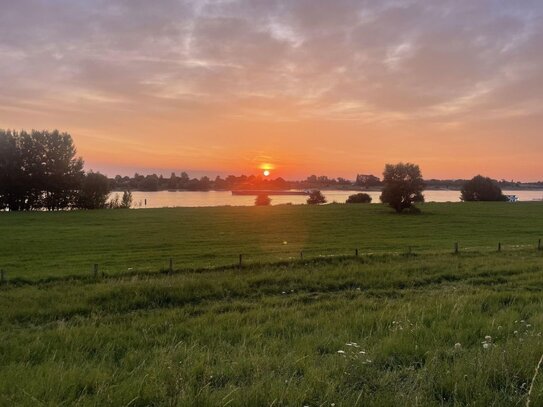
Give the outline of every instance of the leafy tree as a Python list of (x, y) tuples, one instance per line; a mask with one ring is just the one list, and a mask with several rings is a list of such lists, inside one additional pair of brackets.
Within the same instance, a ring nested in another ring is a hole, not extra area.
[(85, 209), (99, 209), (107, 207), (107, 199), (110, 192), (109, 181), (107, 177), (99, 173), (90, 172), (83, 178), (76, 202), (78, 208)]
[(271, 200), (267, 194), (258, 194), (255, 200), (255, 205), (258, 206), (267, 206), (271, 204)]
[(25, 186), (23, 182), (23, 172), (22, 155), (18, 145), (18, 141), (16, 136), (13, 132), (9, 131), (0, 130), (0, 209), (8, 209), (14, 211), (24, 209), (24, 204)]
[(346, 201), (346, 203), (371, 203), (372, 199), (371, 196), (366, 193), (359, 193), (351, 195), (350, 195)]
[(84, 174), (83, 169), (83, 162), (81, 158), (76, 157), (76, 150), (70, 135), (56, 131), (33, 131), (29, 133), (25, 131), (18, 132), (1, 130), (0, 135), (0, 179), (2, 183), (0, 190), (0, 207), (7, 208), (12, 211), (40, 209), (56, 210), (68, 208), (74, 206), (78, 190)]
[(506, 201), (507, 197), (503, 193), (498, 183), (490, 178), (477, 175), (462, 186), (461, 191), (461, 199), (464, 201)]
[(133, 200), (133, 197), (131, 192), (127, 190), (126, 189), (123, 193), (122, 200), (121, 198), (120, 208), (127, 209), (131, 208)]
[(307, 200), (307, 204), (315, 204), (313, 205), (319, 204), (323, 204), (327, 202), (323, 194), (318, 190), (314, 190), (312, 191), (311, 191)]
[(399, 163), (395, 165), (391, 164), (387, 164), (383, 173), (383, 181), (384, 187), (380, 199), (384, 203), (389, 204), (396, 212), (401, 213), (403, 210), (412, 208), (414, 202), (424, 202), (424, 196), (421, 194), (424, 189), (424, 183), (419, 166), (411, 163)]

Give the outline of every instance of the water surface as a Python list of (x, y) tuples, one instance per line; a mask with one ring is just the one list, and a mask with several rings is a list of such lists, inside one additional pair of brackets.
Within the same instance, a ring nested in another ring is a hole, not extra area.
[[(206, 192), (194, 191), (163, 191), (151, 192), (133, 191), (133, 206), (137, 208), (188, 207), (239, 206), (254, 206), (255, 196), (232, 195), (230, 191), (210, 191)], [(460, 202), (460, 192), (452, 190), (429, 190), (424, 192), (426, 202)], [(308, 196), (298, 195), (271, 195), (272, 205), (287, 204), (305, 204)], [(517, 196), (521, 201), (543, 200), (543, 190), (530, 190), (514, 191), (504, 190), (504, 194)], [(328, 202), (344, 203), (348, 197), (358, 191), (330, 190), (322, 191)], [(373, 203), (379, 203), (380, 191), (368, 191)]]

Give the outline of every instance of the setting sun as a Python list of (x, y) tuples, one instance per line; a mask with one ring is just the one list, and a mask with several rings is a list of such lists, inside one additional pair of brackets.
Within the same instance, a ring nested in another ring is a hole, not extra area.
[(263, 173), (263, 175), (267, 177), (268, 176), (270, 175), (270, 171), (268, 170), (264, 170)]

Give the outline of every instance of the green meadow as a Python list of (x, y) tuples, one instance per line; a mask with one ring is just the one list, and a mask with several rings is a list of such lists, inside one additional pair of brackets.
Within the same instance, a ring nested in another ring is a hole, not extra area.
[[(163, 406), (480, 406), (543, 405), (543, 373), (536, 370), (543, 353), (543, 252), (536, 247), (543, 230), (543, 204), (536, 203), (460, 204), (424, 204), (422, 215), (395, 215), (382, 205), (347, 205), (141, 210), (116, 210), (58, 213), (1, 213), (0, 267), (7, 271), (9, 282), (0, 286), (0, 405)], [(92, 278), (91, 264), (98, 263), (105, 275)], [(174, 273), (163, 273), (171, 256), (174, 260)], [(245, 254), (243, 267), (235, 267), (240, 253)], [(459, 242), (460, 253), (453, 254), (453, 243)]]
[(54, 277), (91, 275), (94, 263), (99, 265), (99, 270), (109, 275), (119, 275), (131, 272), (155, 272), (169, 267), (171, 257), (175, 269), (208, 268), (237, 264), (241, 253), (245, 263), (281, 261), (300, 258), (300, 252), (307, 258), (334, 255), (352, 255), (357, 248), (360, 253), (402, 253), (410, 249), (417, 253), (451, 251), (455, 242), (465, 251), (495, 250), (500, 241), (506, 250), (533, 247), (543, 235), (543, 203), (460, 203), (442, 204), (430, 203), (422, 205), (422, 214), (417, 216), (397, 215), (384, 205), (351, 205), (243, 207), (79, 211), (65, 212), (0, 213), (0, 268), (4, 269), (10, 279), (35, 280)]

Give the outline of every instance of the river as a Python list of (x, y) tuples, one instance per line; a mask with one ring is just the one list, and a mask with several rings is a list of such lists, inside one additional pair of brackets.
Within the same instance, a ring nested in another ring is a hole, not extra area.
[[(255, 196), (232, 195), (230, 191), (210, 191), (206, 192), (192, 191), (159, 191), (153, 192), (133, 191), (133, 207), (138, 208), (186, 207), (240, 206), (254, 206)], [(424, 194), (426, 202), (460, 202), (460, 192), (452, 190), (426, 190)], [(513, 191), (503, 190), (505, 195), (516, 195), (520, 201), (543, 200), (543, 190), (517, 190)], [(307, 196), (299, 195), (271, 195), (272, 205), (287, 204), (306, 204)], [(356, 193), (359, 191), (329, 190), (323, 190), (322, 192), (329, 203), (333, 202), (344, 203), (348, 196)], [(368, 191), (373, 203), (379, 203), (380, 191)]]

